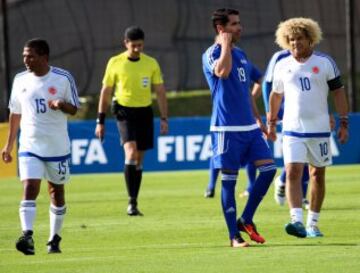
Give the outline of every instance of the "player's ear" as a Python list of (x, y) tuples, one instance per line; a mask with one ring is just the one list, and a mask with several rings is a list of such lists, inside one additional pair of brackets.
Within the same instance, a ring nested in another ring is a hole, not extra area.
[(219, 24), (217, 26), (216, 24), (217, 33), (223, 33), (224, 31), (224, 26), (223, 26)]

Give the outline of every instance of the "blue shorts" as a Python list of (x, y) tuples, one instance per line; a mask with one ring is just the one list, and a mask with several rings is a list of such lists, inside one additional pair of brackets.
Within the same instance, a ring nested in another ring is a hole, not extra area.
[(256, 129), (251, 131), (241, 132), (211, 132), (212, 142), (213, 158), (214, 168), (218, 169), (237, 170), (242, 166), (250, 162), (253, 162), (258, 160), (273, 159), (269, 146), (260, 129)]

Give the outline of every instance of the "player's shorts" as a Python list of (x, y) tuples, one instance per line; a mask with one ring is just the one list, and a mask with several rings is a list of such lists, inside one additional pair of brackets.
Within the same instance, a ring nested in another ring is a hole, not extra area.
[(117, 119), (117, 124), (121, 139), (121, 144), (131, 141), (135, 141), (137, 145), (137, 150), (146, 150), (154, 148), (154, 130), (153, 111), (151, 106), (145, 107), (127, 107), (117, 104), (116, 109), (114, 113)]
[(252, 131), (240, 132), (211, 132), (212, 142), (214, 168), (232, 170), (238, 170), (242, 166), (250, 162), (253, 162), (258, 160), (273, 159), (269, 146), (260, 129), (250, 130)]
[(309, 163), (316, 167), (324, 167), (332, 164), (332, 155), (330, 145), (330, 137), (312, 138), (303, 138), (285, 135), (283, 137), (283, 150), (284, 164), (291, 163)]
[(28, 179), (45, 179), (55, 184), (64, 184), (68, 182), (70, 178), (69, 160), (67, 159), (60, 161), (43, 161), (36, 157), (19, 157), (19, 173), (21, 181)]

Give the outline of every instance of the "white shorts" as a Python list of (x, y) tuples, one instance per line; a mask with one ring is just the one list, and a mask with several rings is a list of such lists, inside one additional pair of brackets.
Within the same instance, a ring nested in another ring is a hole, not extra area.
[(43, 161), (35, 157), (19, 157), (19, 172), (21, 181), (28, 179), (45, 179), (55, 184), (64, 184), (69, 181), (70, 176), (69, 163), (67, 159), (59, 162)]
[(316, 138), (302, 138), (284, 135), (283, 138), (283, 152), (284, 164), (291, 163), (308, 163), (316, 167), (324, 167), (332, 164), (332, 155), (330, 147), (330, 137)]

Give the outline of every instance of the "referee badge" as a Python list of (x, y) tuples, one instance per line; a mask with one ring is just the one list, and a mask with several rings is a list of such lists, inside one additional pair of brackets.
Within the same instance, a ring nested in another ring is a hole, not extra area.
[(149, 77), (143, 77), (142, 80), (142, 85), (143, 87), (147, 87), (148, 86), (150, 81), (149, 82)]

